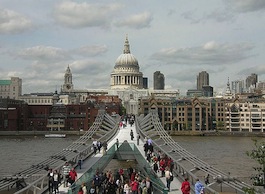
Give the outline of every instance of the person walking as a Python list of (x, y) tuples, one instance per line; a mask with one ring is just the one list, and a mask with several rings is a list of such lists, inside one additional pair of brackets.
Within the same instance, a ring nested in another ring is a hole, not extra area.
[(194, 187), (195, 191), (195, 194), (204, 194), (204, 186), (203, 185), (197, 177), (196, 182)]
[(83, 161), (81, 153), (79, 156), (78, 163), (79, 169), (81, 169), (82, 165), (82, 161)]
[(59, 188), (60, 176), (57, 170), (54, 170), (53, 175), (53, 190), (55, 194), (58, 193), (59, 194)]
[(69, 173), (70, 183), (71, 185), (75, 182), (77, 178), (77, 174), (74, 168), (73, 167)]
[(69, 164), (67, 161), (63, 167), (62, 167), (63, 181), (64, 187), (66, 187), (68, 183), (68, 179), (69, 173), (71, 169)]
[(170, 190), (171, 176), (172, 175), (173, 176), (168, 167), (166, 167), (165, 171), (165, 175), (167, 186), (169, 192)]
[(153, 191), (153, 186), (151, 181), (149, 177), (146, 177), (146, 184), (147, 194), (151, 194)]
[(52, 170), (53, 169), (49, 169), (48, 176), (47, 174), (48, 178), (48, 189), (49, 193), (52, 193), (53, 192), (54, 184), (54, 179), (53, 178), (54, 174)]
[(138, 132), (137, 137), (137, 145), (139, 145), (140, 138), (140, 134)]
[(184, 178), (186, 179), (182, 182), (181, 188), (182, 194), (190, 194), (190, 184), (188, 180), (188, 178)]
[(204, 178), (205, 184), (208, 185), (209, 184), (209, 180), (210, 174), (209, 176), (208, 172)]
[(117, 151), (119, 146), (119, 141), (117, 137), (116, 141), (116, 145)]
[(83, 193), (83, 194), (87, 194), (87, 189), (85, 183), (83, 182), (81, 186)]
[(132, 130), (131, 129), (130, 134), (131, 140), (135, 139), (134, 138), (134, 134)]
[(131, 186), (130, 188), (129, 180), (126, 180), (125, 182), (124, 189), (123, 187), (124, 194), (130, 194)]

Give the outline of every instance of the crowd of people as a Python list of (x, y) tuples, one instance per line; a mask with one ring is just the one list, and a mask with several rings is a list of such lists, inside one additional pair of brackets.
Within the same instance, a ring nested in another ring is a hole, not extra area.
[(78, 194), (151, 194), (153, 190), (152, 182), (151, 182), (149, 177), (145, 177), (141, 176), (141, 173), (136, 171), (136, 170), (131, 167), (129, 167), (129, 168), (125, 170), (122, 168), (114, 172), (110, 171), (112, 170), (107, 170), (105, 173), (97, 171), (92, 180), (90, 188), (83, 189), (85, 184), (84, 184), (80, 187), (79, 192)]
[[(151, 181), (149, 177), (143, 177), (140, 172), (138, 172), (130, 166), (129, 168), (125, 170), (121, 168), (115, 172), (109, 170), (104, 173), (97, 171), (92, 180), (88, 188), (84, 182), (78, 189), (78, 194), (151, 194), (153, 190), (153, 186)], [(153, 169), (155, 173), (161, 173), (161, 177), (166, 177), (166, 186), (170, 192), (170, 185), (173, 179), (173, 174), (174, 164), (173, 160), (164, 153), (160, 151), (154, 152), (153, 141), (149, 138), (145, 138), (143, 147), (144, 149), (146, 159), (149, 163)], [(60, 193), (58, 188), (61, 181), (65, 187), (71, 185), (75, 182), (77, 178), (77, 174), (74, 168), (73, 168), (67, 161), (60, 171), (50, 169), (48, 175), (48, 179), (49, 183), (48, 185), (48, 189), (50, 193)], [(107, 147), (107, 142), (102, 143), (93, 138), (92, 146), (94, 154), (97, 154), (103, 148), (102, 154), (106, 153)], [(182, 183), (180, 188), (183, 194), (190, 194), (191, 186), (187, 177)], [(194, 187), (196, 194), (200, 194), (204, 192), (204, 187), (202, 183), (198, 179)], [(125, 127), (129, 121), (132, 126), (134, 122), (134, 117), (126, 117), (120, 122), (120, 127)], [(134, 139), (134, 134), (131, 129), (130, 134), (131, 141)], [(140, 136), (141, 135), (137, 134), (137, 145), (139, 145)], [(205, 179), (205, 184), (209, 183), (209, 174)], [(82, 158), (78, 161), (78, 165), (81, 169)], [(116, 143), (117, 150), (119, 147), (119, 141), (120, 140), (116, 139)]]
[(59, 187), (61, 183), (66, 187), (69, 185), (73, 184), (76, 180), (77, 178), (77, 174), (74, 167), (72, 167), (67, 161), (59, 172), (59, 170), (55, 170), (49, 169), (48, 172), (47, 176), (48, 178), (48, 189), (49, 193), (59, 193)]

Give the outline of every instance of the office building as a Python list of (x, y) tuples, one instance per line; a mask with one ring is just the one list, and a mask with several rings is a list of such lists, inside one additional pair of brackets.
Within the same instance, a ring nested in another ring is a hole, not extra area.
[(22, 79), (21, 79), (18, 77), (11, 77), (11, 79), (9, 80), (0, 80), (0, 96), (1, 98), (5, 98), (16, 99), (17, 100), (22, 93)]
[(208, 86), (209, 84), (209, 75), (206, 71), (202, 71), (202, 73), (201, 71), (197, 77), (197, 90), (202, 90), (203, 88), (203, 86)]
[(165, 82), (164, 73), (163, 75), (160, 71), (156, 71), (155, 73), (154, 71), (153, 80), (154, 86), (154, 90), (164, 90), (165, 88)]
[(251, 75), (246, 78), (246, 87), (247, 91), (251, 86), (255, 86), (253, 87), (256, 88), (256, 85), (258, 81), (258, 75), (254, 73), (251, 74)]

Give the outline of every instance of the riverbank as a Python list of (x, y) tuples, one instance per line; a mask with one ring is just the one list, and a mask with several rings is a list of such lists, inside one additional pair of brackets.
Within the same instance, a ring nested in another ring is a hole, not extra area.
[[(258, 132), (237, 132), (219, 131), (168, 131), (169, 135), (174, 136), (229, 136), (248, 137), (265, 137), (265, 131), (264, 133)], [(0, 136), (44, 136), (47, 134), (65, 134), (68, 136), (79, 136), (83, 135), (86, 131), (0, 131)]]
[(219, 131), (171, 131), (168, 133), (172, 136), (230, 136), (247, 137), (265, 137), (265, 131), (264, 133), (260, 132), (237, 132)]
[(66, 136), (72, 135), (76, 135), (79, 136), (84, 134), (86, 132), (84, 131), (0, 131), (0, 136), (45, 136), (47, 134), (66, 134)]

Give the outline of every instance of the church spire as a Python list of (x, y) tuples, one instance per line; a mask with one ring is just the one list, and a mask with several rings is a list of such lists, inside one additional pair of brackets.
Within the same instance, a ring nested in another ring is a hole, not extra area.
[(125, 44), (124, 45), (124, 49), (123, 53), (125, 54), (129, 54), (130, 52), (130, 47), (128, 39), (128, 35), (126, 35)]
[(226, 91), (226, 95), (231, 95), (230, 85), (229, 78), (228, 76), (228, 79)]

